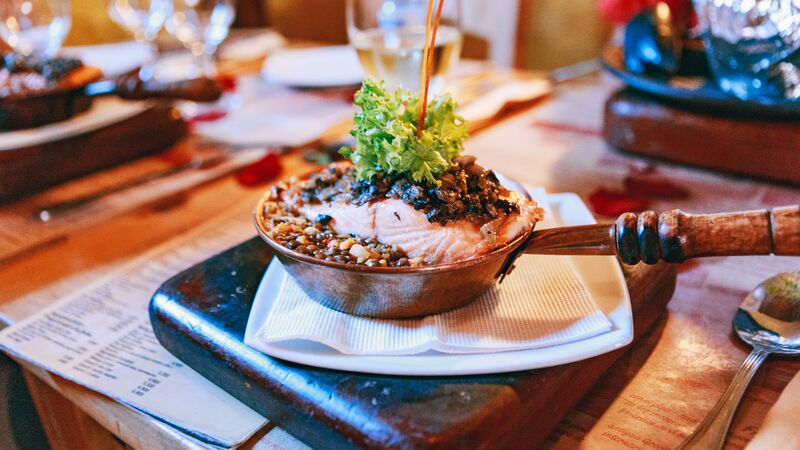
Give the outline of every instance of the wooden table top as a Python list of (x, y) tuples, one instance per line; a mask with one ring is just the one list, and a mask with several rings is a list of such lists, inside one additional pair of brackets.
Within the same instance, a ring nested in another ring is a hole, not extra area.
[[(564, 422), (546, 444), (552, 448), (606, 448), (623, 445), (629, 448), (674, 448), (700, 423), (727, 385), (749, 350), (731, 334), (731, 317), (744, 295), (763, 279), (776, 273), (800, 267), (800, 258), (778, 257), (713, 258), (681, 265), (677, 290), (658, 328), (620, 360)], [(715, 174), (627, 156), (608, 148), (601, 136), (603, 102), (619, 84), (604, 76), (591, 76), (559, 85), (555, 95), (476, 134), (467, 144), (467, 153), (476, 154), (480, 162), (531, 186), (542, 186), (551, 192), (575, 192), (586, 199), (601, 188), (620, 191), (631, 174), (647, 173), (678, 185), (689, 193), (685, 198), (649, 198), (650, 207), (658, 211), (677, 207), (692, 212), (712, 212), (750, 209), (800, 203), (800, 190), (774, 184)], [(240, 211), (243, 221), (249, 221), (251, 210), (263, 187), (246, 188), (231, 175), (105, 221), (0, 266), (0, 313), (12, 321), (26, 317), (61, 296), (79, 288), (162, 243), (223, 212)], [(54, 389), (68, 400), (58, 407), (75, 406), (132, 448), (196, 448), (197, 444), (167, 426), (100, 395), (29, 366), (27, 379), (38, 404)], [(755, 379), (736, 418), (728, 448), (742, 448), (751, 439), (771, 405), (800, 366), (800, 362), (777, 358), (767, 361)], [(253, 448), (283, 448), (292, 446), (280, 430), (265, 430), (247, 445)], [(312, 167), (297, 153), (282, 156), (286, 174), (299, 173)], [(70, 445), (103, 446), (115, 440), (97, 438)], [(52, 425), (47, 417), (42, 417), (46, 429)], [(48, 404), (49, 417), (58, 410)]]

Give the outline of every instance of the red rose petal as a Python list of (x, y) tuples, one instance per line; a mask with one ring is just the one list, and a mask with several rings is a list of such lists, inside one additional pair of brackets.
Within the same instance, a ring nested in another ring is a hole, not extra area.
[(228, 75), (220, 75), (215, 78), (220, 84), (224, 92), (235, 92), (238, 86), (238, 81), (236, 77)]
[(601, 15), (607, 20), (619, 23), (624, 23), (628, 21), (640, 11), (656, 1), (640, 0), (599, 0), (598, 7)]
[(641, 211), (647, 208), (649, 201), (646, 197), (636, 196), (624, 191), (613, 191), (603, 188), (598, 188), (590, 194), (588, 200), (593, 211), (598, 214), (605, 216), (614, 217), (626, 212), (636, 212)]
[(256, 186), (276, 179), (282, 171), (282, 166), (280, 158), (277, 153), (269, 153), (261, 159), (245, 168), (236, 176), (239, 183), (245, 186)]
[[(605, 19), (613, 22), (622, 23), (627, 22), (644, 9), (652, 6), (656, 4), (659, 0), (598, 0), (598, 9), (600, 13)], [(691, 0), (665, 0), (671, 11), (674, 17), (678, 20), (689, 17), (692, 13), (692, 5)]]
[(642, 173), (629, 175), (624, 181), (626, 192), (631, 195), (643, 197), (652, 197), (670, 199), (678, 199), (687, 198), (690, 194), (688, 190), (663, 177), (655, 175), (647, 175)]
[(345, 86), (347, 87), (322, 89), (311, 91), (316, 96), (327, 99), (338, 100), (344, 101), (351, 104), (354, 100), (355, 95), (359, 88), (357, 87)]
[(683, 20), (689, 19), (693, 12), (693, 8), (691, 0), (665, 0), (670, 9), (672, 14), (676, 21), (680, 22)]
[(210, 122), (214, 121), (219, 120), (227, 116), (227, 112), (223, 110), (212, 110), (195, 115), (191, 117), (186, 120), (187, 124), (191, 125), (196, 123), (205, 122)]

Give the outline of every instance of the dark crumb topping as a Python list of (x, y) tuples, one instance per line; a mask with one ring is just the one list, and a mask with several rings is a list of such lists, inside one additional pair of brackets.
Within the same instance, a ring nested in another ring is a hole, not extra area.
[(439, 177), (440, 186), (416, 183), (407, 177), (380, 173), (368, 181), (355, 180), (355, 170), (352, 166), (343, 164), (333, 164), (300, 183), (303, 201), (307, 203), (340, 200), (350, 201), (358, 205), (380, 198), (397, 198), (419, 210), (424, 211), (428, 220), (433, 223), (445, 224), (450, 221), (465, 219), (475, 223), (484, 223), (498, 217), (501, 212), (507, 214), (520, 211), (518, 205), (507, 198), (509, 191), (502, 186), (493, 171), (487, 170), (475, 163), (475, 157), (463, 156), (456, 159), (451, 167)]
[(44, 77), (49, 82), (56, 82), (64, 77), (72, 71), (83, 66), (83, 64), (79, 59), (60, 57), (46, 59), (29, 56), (27, 57), (12, 53), (7, 53), (2, 56), (2, 65), (0, 65), (0, 69), (7, 69), (10, 73), (35, 72)]

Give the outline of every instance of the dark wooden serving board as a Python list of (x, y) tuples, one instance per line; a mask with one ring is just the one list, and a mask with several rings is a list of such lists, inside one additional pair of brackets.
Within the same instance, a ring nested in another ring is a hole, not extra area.
[[(420, 448), (443, 449), (534, 448), (542, 442), (601, 376), (629, 347), (580, 362), (544, 369), (492, 375), (439, 377), (404, 377), (350, 373), (309, 367), (272, 358), (245, 346), (242, 341), (247, 319), (255, 291), (272, 256), (271, 251), (260, 239), (254, 238), (183, 272), (165, 283), (157, 292), (150, 304), (150, 316), (157, 338), (170, 352), (223, 389), (312, 447), (323, 449), (368, 448)], [(632, 301), (636, 341), (656, 322), (673, 293), (676, 273), (674, 267), (662, 263), (654, 266), (625, 267), (625, 272)]]
[(800, 121), (789, 119), (766, 119), (756, 116), (741, 116), (731, 117), (670, 104), (630, 89), (625, 89), (610, 96), (605, 106), (604, 137), (611, 145), (628, 152), (720, 171), (746, 175), (800, 185)]
[(176, 142), (186, 134), (186, 126), (172, 106), (156, 105), (126, 119), (89, 132), (38, 145), (0, 151), (0, 202), (6, 201), (35, 192), (68, 180), (163, 150)]

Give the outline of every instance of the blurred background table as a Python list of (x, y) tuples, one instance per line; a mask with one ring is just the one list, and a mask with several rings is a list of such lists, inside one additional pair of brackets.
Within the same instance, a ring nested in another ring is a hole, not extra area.
[[(519, 0), (499, 2), (480, 0), (462, 0), (464, 10), (470, 13), (463, 19), (466, 36), (464, 56), (468, 58), (488, 59), (497, 64), (537, 70), (548, 70), (581, 61), (598, 54), (611, 32), (611, 25), (598, 17), (596, 0)], [(290, 39), (303, 39), (332, 44), (347, 44), (344, 0), (238, 0), (236, 26), (241, 28), (256, 27), (271, 27)], [(122, 30), (109, 19), (106, 13), (106, 0), (75, 0), (72, 33), (67, 37), (66, 45), (82, 45), (130, 39), (129, 34)], [(571, 28), (580, 29), (581, 33), (562, 33), (557, 31)]]

